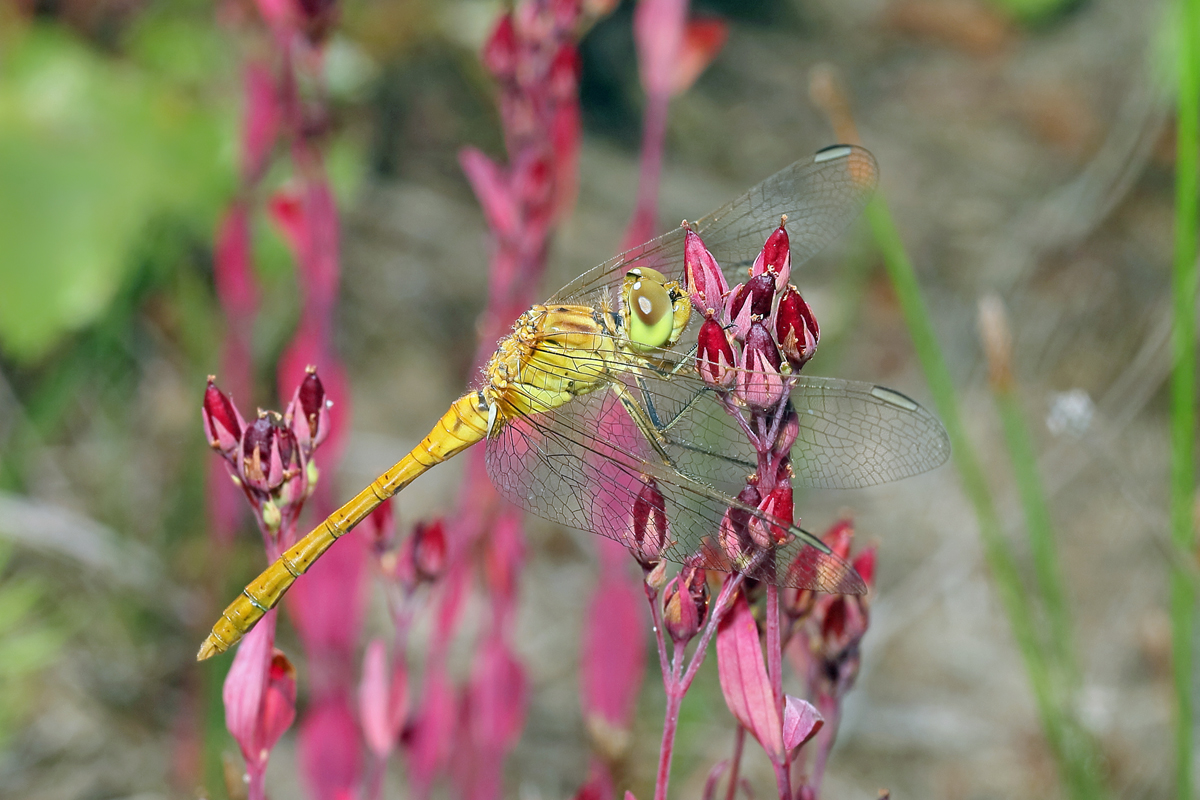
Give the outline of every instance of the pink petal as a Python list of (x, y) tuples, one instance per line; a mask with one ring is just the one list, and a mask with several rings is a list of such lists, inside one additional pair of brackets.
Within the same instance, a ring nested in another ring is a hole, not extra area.
[(362, 772), (362, 758), (359, 729), (346, 697), (339, 694), (332, 694), (309, 708), (302, 722), (299, 737), (299, 761), (311, 797), (317, 800), (336, 800), (357, 794)]
[(272, 610), (241, 640), (224, 683), (222, 694), (226, 713), (226, 727), (238, 743), (246, 762), (258, 762), (265, 756), (262, 743), (260, 718), (273, 648), (276, 613)]
[(713, 18), (696, 18), (687, 22), (681, 48), (672, 73), (671, 82), (671, 93), (677, 96), (687, 90), (714, 59), (724, 45), (728, 35), (728, 25), (724, 20)]
[(784, 744), (787, 750), (798, 747), (808, 741), (820, 730), (824, 723), (824, 719), (813, 705), (802, 699), (787, 694), (785, 702), (783, 730)]
[(479, 201), (490, 229), (498, 236), (509, 236), (517, 227), (517, 210), (512, 191), (510, 178), (506, 171), (476, 148), (466, 147), (459, 151), (460, 164)]
[(720, 623), (716, 639), (719, 678), (727, 705), (739, 722), (756, 738), (773, 762), (780, 763), (784, 754), (779, 709), (776, 705), (766, 669), (756, 626), (750, 608), (741, 592)]
[(305, 651), (313, 670), (313, 683), (322, 689), (326, 685), (353, 686), (354, 676), (351, 671), (365, 608), (367, 543), (363, 536), (343, 536), (291, 589), (289, 611), (303, 642)]
[(676, 64), (683, 40), (687, 9), (687, 0), (640, 0), (635, 8), (633, 27), (642, 85), (648, 95), (667, 95), (671, 93)]
[(285, 731), (290, 727), (296, 717), (296, 670), (282, 650), (274, 649), (268, 671), (268, 678), (261, 711), (261, 744), (264, 750), (271, 750)]
[(615, 569), (605, 569), (589, 604), (585, 626), (581, 668), (582, 702), (585, 717), (598, 716), (610, 726), (620, 729), (629, 729), (644, 670), (645, 656), (643, 604), (636, 589)]
[(367, 647), (363, 660), (363, 674), (359, 690), (359, 717), (367, 745), (378, 758), (385, 758), (393, 747), (396, 733), (392, 728), (389, 716), (389, 695), (387, 654), (385, 641), (375, 638)]

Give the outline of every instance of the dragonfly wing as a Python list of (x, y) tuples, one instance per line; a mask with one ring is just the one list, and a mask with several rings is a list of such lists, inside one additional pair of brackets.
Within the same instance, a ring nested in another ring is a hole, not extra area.
[[(730, 278), (731, 285), (740, 281), (741, 267), (750, 264), (785, 213), (788, 218), (787, 226), (794, 268), (809, 259), (845, 230), (865, 206), (877, 184), (878, 172), (874, 157), (860, 146), (838, 145), (791, 164), (718, 210), (691, 224)], [(589, 270), (560, 290), (549, 302), (593, 304), (599, 295), (633, 267), (652, 267), (673, 280), (684, 281), (683, 249), (685, 234), (680, 227), (632, 249)]]
[[(939, 420), (926, 409), (900, 393), (873, 384), (815, 377), (798, 378), (790, 396), (798, 415), (799, 431), (792, 452), (795, 485), (817, 488), (858, 488), (889, 482), (926, 472), (944, 463), (950, 455), (949, 439)], [(685, 363), (676, 375), (644, 375), (636, 386), (663, 429), (669, 453), (681, 471), (730, 491), (729, 487), (741, 485), (747, 474), (756, 471), (756, 454), (744, 431), (724, 407), (721, 392), (707, 385)]]
[[(486, 461), (490, 478), (502, 496), (537, 515), (625, 543), (631, 540), (633, 506), (651, 477), (664, 497), (670, 543), (661, 554), (664, 559), (679, 563), (704, 552), (706, 539), (715, 538), (726, 510), (733, 505), (752, 512), (756, 516), (790, 529), (796, 538), (755, 567), (745, 571), (749, 577), (788, 586), (831, 592), (860, 594), (866, 591), (862, 580), (847, 562), (810, 544), (819, 543), (809, 534), (744, 506), (735, 499), (667, 465), (641, 433), (613, 393), (602, 390), (577, 398), (558, 409), (510, 421), (487, 445)], [(729, 564), (710, 556), (701, 558), (703, 567), (731, 570)]]

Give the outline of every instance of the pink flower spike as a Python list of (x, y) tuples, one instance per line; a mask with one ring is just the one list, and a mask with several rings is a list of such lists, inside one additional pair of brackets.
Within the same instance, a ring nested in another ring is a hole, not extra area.
[(410, 730), (405, 733), (405, 742), (413, 792), (416, 797), (427, 796), (429, 787), (448, 760), (456, 725), (456, 700), (453, 688), (440, 667), (431, 675), (426, 676), (425, 684), (420, 694), (422, 705)]
[(682, 45), (673, 69), (671, 84), (671, 93), (676, 96), (685, 92), (717, 56), (727, 40), (728, 32), (728, 25), (724, 20), (711, 17), (689, 19), (685, 29)]
[(765, 273), (770, 273), (775, 277), (776, 291), (782, 291), (787, 287), (790, 274), (790, 245), (788, 236), (785, 228), (786, 216), (781, 219), (781, 225), (769, 236), (751, 268), (752, 275), (759, 275)]
[(747, 334), (743, 356), (743, 370), (736, 375), (734, 391), (744, 402), (753, 407), (764, 409), (771, 408), (780, 402), (785, 394), (786, 387), (780, 371), (781, 357), (777, 346), (761, 321), (753, 321)]
[(581, 659), (581, 697), (585, 721), (594, 744), (607, 755), (622, 756), (628, 744), (628, 735), (644, 668), (645, 650), (641, 643), (645, 628), (645, 615), (639, 593), (616, 569), (604, 569), (588, 605)]
[(688, 290), (694, 307), (702, 313), (718, 310), (722, 308), (728, 287), (725, 277), (714, 257), (705, 247), (700, 237), (688, 229), (685, 234), (685, 270)]
[(251, 61), (246, 64), (243, 80), (246, 106), (242, 126), (242, 173), (244, 182), (254, 181), (265, 171), (266, 165), (278, 135), (282, 114), (277, 94), (275, 79), (268, 66), (258, 61)]
[(518, 212), (509, 174), (504, 168), (494, 162), (476, 148), (464, 147), (459, 154), (460, 164), (480, 203), (489, 227), (495, 235), (502, 238), (511, 236), (518, 226)]
[(216, 387), (214, 376), (209, 376), (202, 407), (202, 418), (205, 434), (212, 448), (231, 461), (235, 461), (238, 447), (246, 424), (231, 399)]
[(824, 724), (824, 719), (815, 707), (805, 700), (787, 694), (785, 702), (783, 728), (784, 746), (789, 751), (800, 746), (811, 739), (821, 728)]
[(379, 638), (370, 643), (364, 655), (363, 675), (359, 693), (359, 713), (365, 741), (377, 758), (385, 759), (395, 745), (406, 718), (408, 707), (408, 684), (406, 667), (400, 658), (388, 676), (388, 661), (385, 643)]
[(353, 712), (350, 698), (339, 692), (332, 692), (311, 702), (300, 725), (297, 761), (305, 777), (309, 796), (315, 800), (349, 800), (357, 796), (357, 790), (362, 774), (362, 754), (360, 744), (360, 731)]
[(737, 719), (758, 741), (774, 764), (782, 763), (784, 754), (781, 720), (763, 658), (762, 649), (752, 612), (743, 594), (739, 592), (720, 624), (716, 638), (719, 679), (727, 705)]

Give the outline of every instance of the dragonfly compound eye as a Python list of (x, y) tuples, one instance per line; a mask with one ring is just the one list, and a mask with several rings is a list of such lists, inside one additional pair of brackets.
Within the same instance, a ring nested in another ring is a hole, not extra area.
[(652, 269), (642, 268), (630, 271), (627, 275), (630, 334), (633, 343), (649, 347), (662, 347), (669, 343), (674, 328), (673, 303), (669, 292), (665, 286), (666, 279), (662, 274)]

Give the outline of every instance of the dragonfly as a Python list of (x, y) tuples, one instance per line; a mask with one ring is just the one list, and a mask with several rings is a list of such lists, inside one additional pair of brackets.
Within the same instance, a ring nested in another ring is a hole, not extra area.
[[(862, 593), (867, 589), (852, 567), (811, 534), (736, 498), (756, 464), (756, 451), (726, 410), (728, 390), (704, 381), (695, 366), (695, 332), (700, 323), (685, 287), (684, 243), (687, 229), (697, 233), (728, 275), (747, 266), (785, 214), (794, 268), (809, 259), (847, 228), (869, 200), (877, 182), (876, 159), (861, 146), (837, 145), (795, 162), (716, 211), (595, 266), (520, 317), (490, 359), (477, 386), (455, 401), (416, 447), (281, 556), (227, 606), (197, 654), (200, 661), (229, 649), (259, 620), (334, 542), (421, 474), (474, 445), (484, 442), (488, 475), (501, 496), (539, 516), (629, 544), (633, 509), (652, 485), (668, 531), (656, 555), (675, 563), (695, 563), (731, 508), (786, 532), (765, 556), (738, 562), (711, 558), (709, 566), (785, 586), (829, 592)], [(949, 457), (949, 437), (936, 417), (904, 394), (874, 384), (819, 377), (792, 376), (790, 399), (801, 429), (791, 450), (795, 486), (852, 489), (900, 479), (936, 468)], [(803, 570), (776, 570), (776, 563), (804, 563)]]

